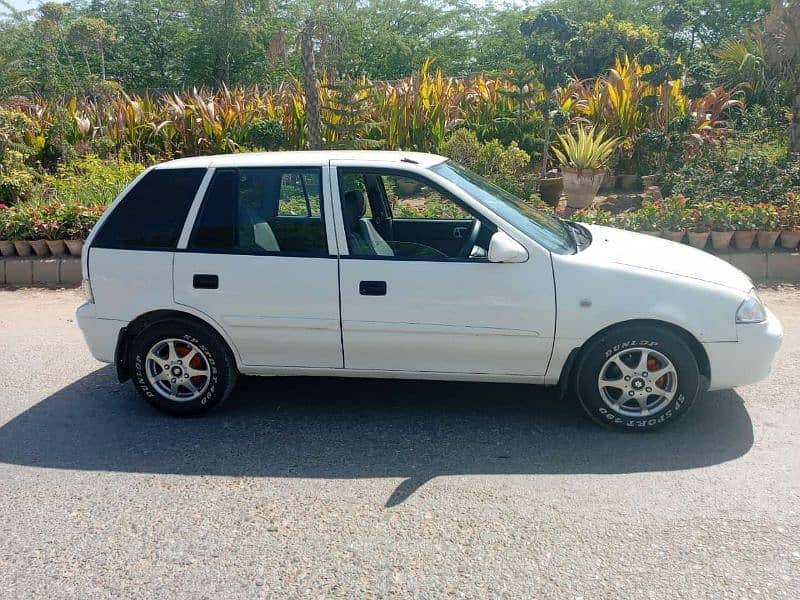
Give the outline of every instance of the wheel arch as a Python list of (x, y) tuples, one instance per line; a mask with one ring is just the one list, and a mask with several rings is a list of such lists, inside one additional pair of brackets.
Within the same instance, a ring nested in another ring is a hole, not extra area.
[(682, 327), (669, 322), (656, 319), (632, 319), (625, 321), (621, 321), (605, 327), (592, 335), (580, 346), (572, 350), (565, 364), (564, 369), (559, 380), (562, 393), (566, 393), (568, 387), (572, 384), (583, 357), (585, 350), (594, 340), (612, 330), (623, 327), (634, 326), (653, 326), (667, 329), (685, 341), (696, 359), (700, 374), (704, 380), (703, 386), (707, 387), (711, 378), (710, 362), (704, 347), (692, 333)]
[(118, 378), (121, 382), (130, 378), (130, 371), (128, 363), (128, 352), (131, 342), (145, 329), (159, 322), (173, 320), (180, 320), (189, 322), (197, 326), (208, 328), (218, 335), (225, 344), (238, 368), (239, 358), (235, 347), (225, 331), (216, 323), (212, 320), (184, 310), (170, 309), (155, 309), (139, 315), (126, 326), (120, 330), (115, 351), (115, 362)]

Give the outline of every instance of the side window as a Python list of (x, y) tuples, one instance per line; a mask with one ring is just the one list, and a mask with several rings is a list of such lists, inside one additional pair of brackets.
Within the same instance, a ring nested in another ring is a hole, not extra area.
[[(363, 171), (343, 169), (338, 171), (344, 225), (350, 257), (391, 257), (422, 260), (485, 260), (491, 235), (496, 229), (492, 224), (477, 218), (452, 197), (424, 179), (393, 172), (382, 172), (371, 169)], [(370, 203), (375, 212), (369, 214)]]
[(173, 250), (176, 246), (189, 210), (206, 170), (201, 168), (194, 169), (155, 169), (146, 174), (123, 199), (104, 222), (94, 239), (92, 246), (102, 248), (145, 250)]
[(204, 199), (189, 244), (191, 250), (249, 254), (279, 254), (299, 256), (328, 256), (322, 209), (321, 170), (316, 168), (243, 168), (239, 169), (221, 169), (216, 172)]
[(394, 219), (434, 219), (471, 220), (473, 216), (449, 198), (418, 180), (407, 177), (391, 175), (383, 175), (383, 183)]

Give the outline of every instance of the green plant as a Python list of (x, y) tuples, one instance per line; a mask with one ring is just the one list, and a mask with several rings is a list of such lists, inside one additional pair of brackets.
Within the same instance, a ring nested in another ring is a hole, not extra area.
[(682, 231), (686, 229), (690, 219), (689, 211), (686, 207), (686, 198), (681, 195), (668, 197), (661, 205), (661, 229), (667, 231)]
[(698, 209), (703, 216), (704, 223), (708, 225), (711, 231), (732, 231), (736, 229), (736, 225), (738, 210), (737, 204), (728, 200), (719, 200), (698, 205)]
[(785, 202), (782, 206), (778, 208), (779, 225), (781, 229), (788, 230), (795, 230), (800, 228), (800, 193), (794, 192), (789, 192), (785, 194)]
[(755, 221), (755, 215), (753, 207), (748, 204), (740, 203), (736, 205), (733, 221), (733, 229), (739, 231), (750, 231), (755, 230), (758, 228)]
[(288, 145), (288, 138), (281, 122), (276, 119), (260, 119), (254, 121), (248, 126), (246, 136), (247, 141), (254, 147), (272, 151), (286, 148)]
[(628, 218), (627, 226), (635, 231), (661, 231), (662, 215), (661, 203), (656, 201), (649, 201), (643, 203), (641, 208), (631, 213)]
[(615, 223), (615, 216), (609, 211), (601, 208), (589, 209), (582, 209), (575, 212), (572, 217), (576, 221), (584, 223), (608, 226), (613, 226)]
[(42, 202), (59, 201), (66, 204), (74, 203), (87, 205), (108, 204), (144, 169), (143, 165), (122, 160), (116, 161), (104, 161), (93, 155), (88, 155), (65, 165), (60, 165), (54, 174), (45, 174), (40, 185), (35, 191), (35, 200)]
[(562, 164), (576, 169), (580, 172), (584, 170), (595, 170), (604, 166), (615, 149), (619, 139), (607, 137), (605, 128), (586, 127), (578, 126), (576, 135), (571, 132), (558, 136), (562, 148), (553, 147), (553, 152)]
[(767, 203), (758, 203), (753, 206), (752, 222), (756, 229), (762, 231), (775, 231), (778, 227), (778, 208), (774, 205)]

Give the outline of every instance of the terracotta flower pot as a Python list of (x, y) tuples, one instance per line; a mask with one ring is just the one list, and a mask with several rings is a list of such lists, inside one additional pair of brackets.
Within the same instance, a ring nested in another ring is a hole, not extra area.
[(781, 232), (780, 239), (780, 243), (783, 248), (788, 249), (793, 249), (797, 247), (798, 243), (800, 243), (800, 230), (785, 230)]
[(616, 186), (617, 180), (617, 176), (613, 174), (609, 171), (607, 171), (600, 186), (599, 191), (603, 192), (607, 192), (612, 190)]
[(639, 187), (640, 181), (640, 176), (633, 174), (622, 174), (618, 176), (618, 183), (620, 187), (623, 191), (633, 191)]
[(701, 249), (705, 247), (709, 237), (710, 233), (708, 232), (698, 232), (690, 231), (687, 232), (688, 242), (692, 247)]
[(712, 231), (711, 234), (712, 243), (712, 247), (716, 250), (726, 250), (729, 248), (733, 235), (734, 231)]
[(637, 233), (639, 233), (650, 236), (655, 237), (660, 237), (662, 236), (662, 232), (657, 230), (642, 230)]
[(23, 240), (14, 240), (13, 243), (17, 254), (22, 257), (29, 256), (32, 252), (32, 248), (30, 242)]
[(562, 166), (561, 170), (562, 174), (565, 194), (567, 198), (567, 205), (572, 208), (580, 209), (590, 207), (602, 182), (606, 172), (605, 169), (588, 170), (579, 171), (571, 167), (566, 166)]
[(65, 243), (70, 255), (77, 256), (81, 256), (82, 250), (84, 244), (84, 240), (65, 240)]
[(763, 250), (769, 250), (773, 249), (778, 238), (781, 232), (778, 231), (758, 231), (756, 235), (758, 247)]
[(539, 179), (540, 199), (549, 206), (556, 207), (560, 199), (563, 189), (563, 179), (560, 177), (549, 177)]
[(49, 255), (49, 249), (46, 240), (31, 240), (30, 243), (31, 246), (35, 255), (41, 257)]
[(0, 240), (0, 255), (5, 256), (14, 256), (16, 253), (14, 245), (12, 241), (4, 240)]
[(55, 256), (63, 256), (66, 252), (66, 245), (64, 240), (46, 240), (47, 245), (51, 254)]
[(656, 185), (658, 175), (643, 175), (641, 178), (643, 189), (647, 189)]
[(662, 231), (662, 237), (670, 241), (676, 242), (680, 242), (684, 239), (685, 232), (681, 230), (681, 231)]
[(733, 239), (735, 247), (739, 250), (749, 250), (752, 246), (755, 238), (756, 232), (747, 230), (743, 231), (735, 231)]

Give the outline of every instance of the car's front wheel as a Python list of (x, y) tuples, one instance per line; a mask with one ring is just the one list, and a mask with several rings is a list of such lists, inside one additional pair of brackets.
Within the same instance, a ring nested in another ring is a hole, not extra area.
[(152, 324), (137, 335), (132, 344), (130, 361), (133, 381), (139, 392), (147, 402), (162, 410), (175, 415), (195, 415), (204, 413), (222, 404), (232, 391), (237, 377), (236, 366), (227, 346), (220, 336), (206, 327), (182, 320), (171, 320)]
[(676, 420), (686, 413), (700, 392), (700, 375), (696, 359), (685, 341), (667, 328), (648, 325), (631, 325), (611, 329), (590, 342), (581, 352), (575, 383), (575, 391), (579, 401), (589, 416), (599, 423), (615, 429), (643, 431), (656, 429)]

